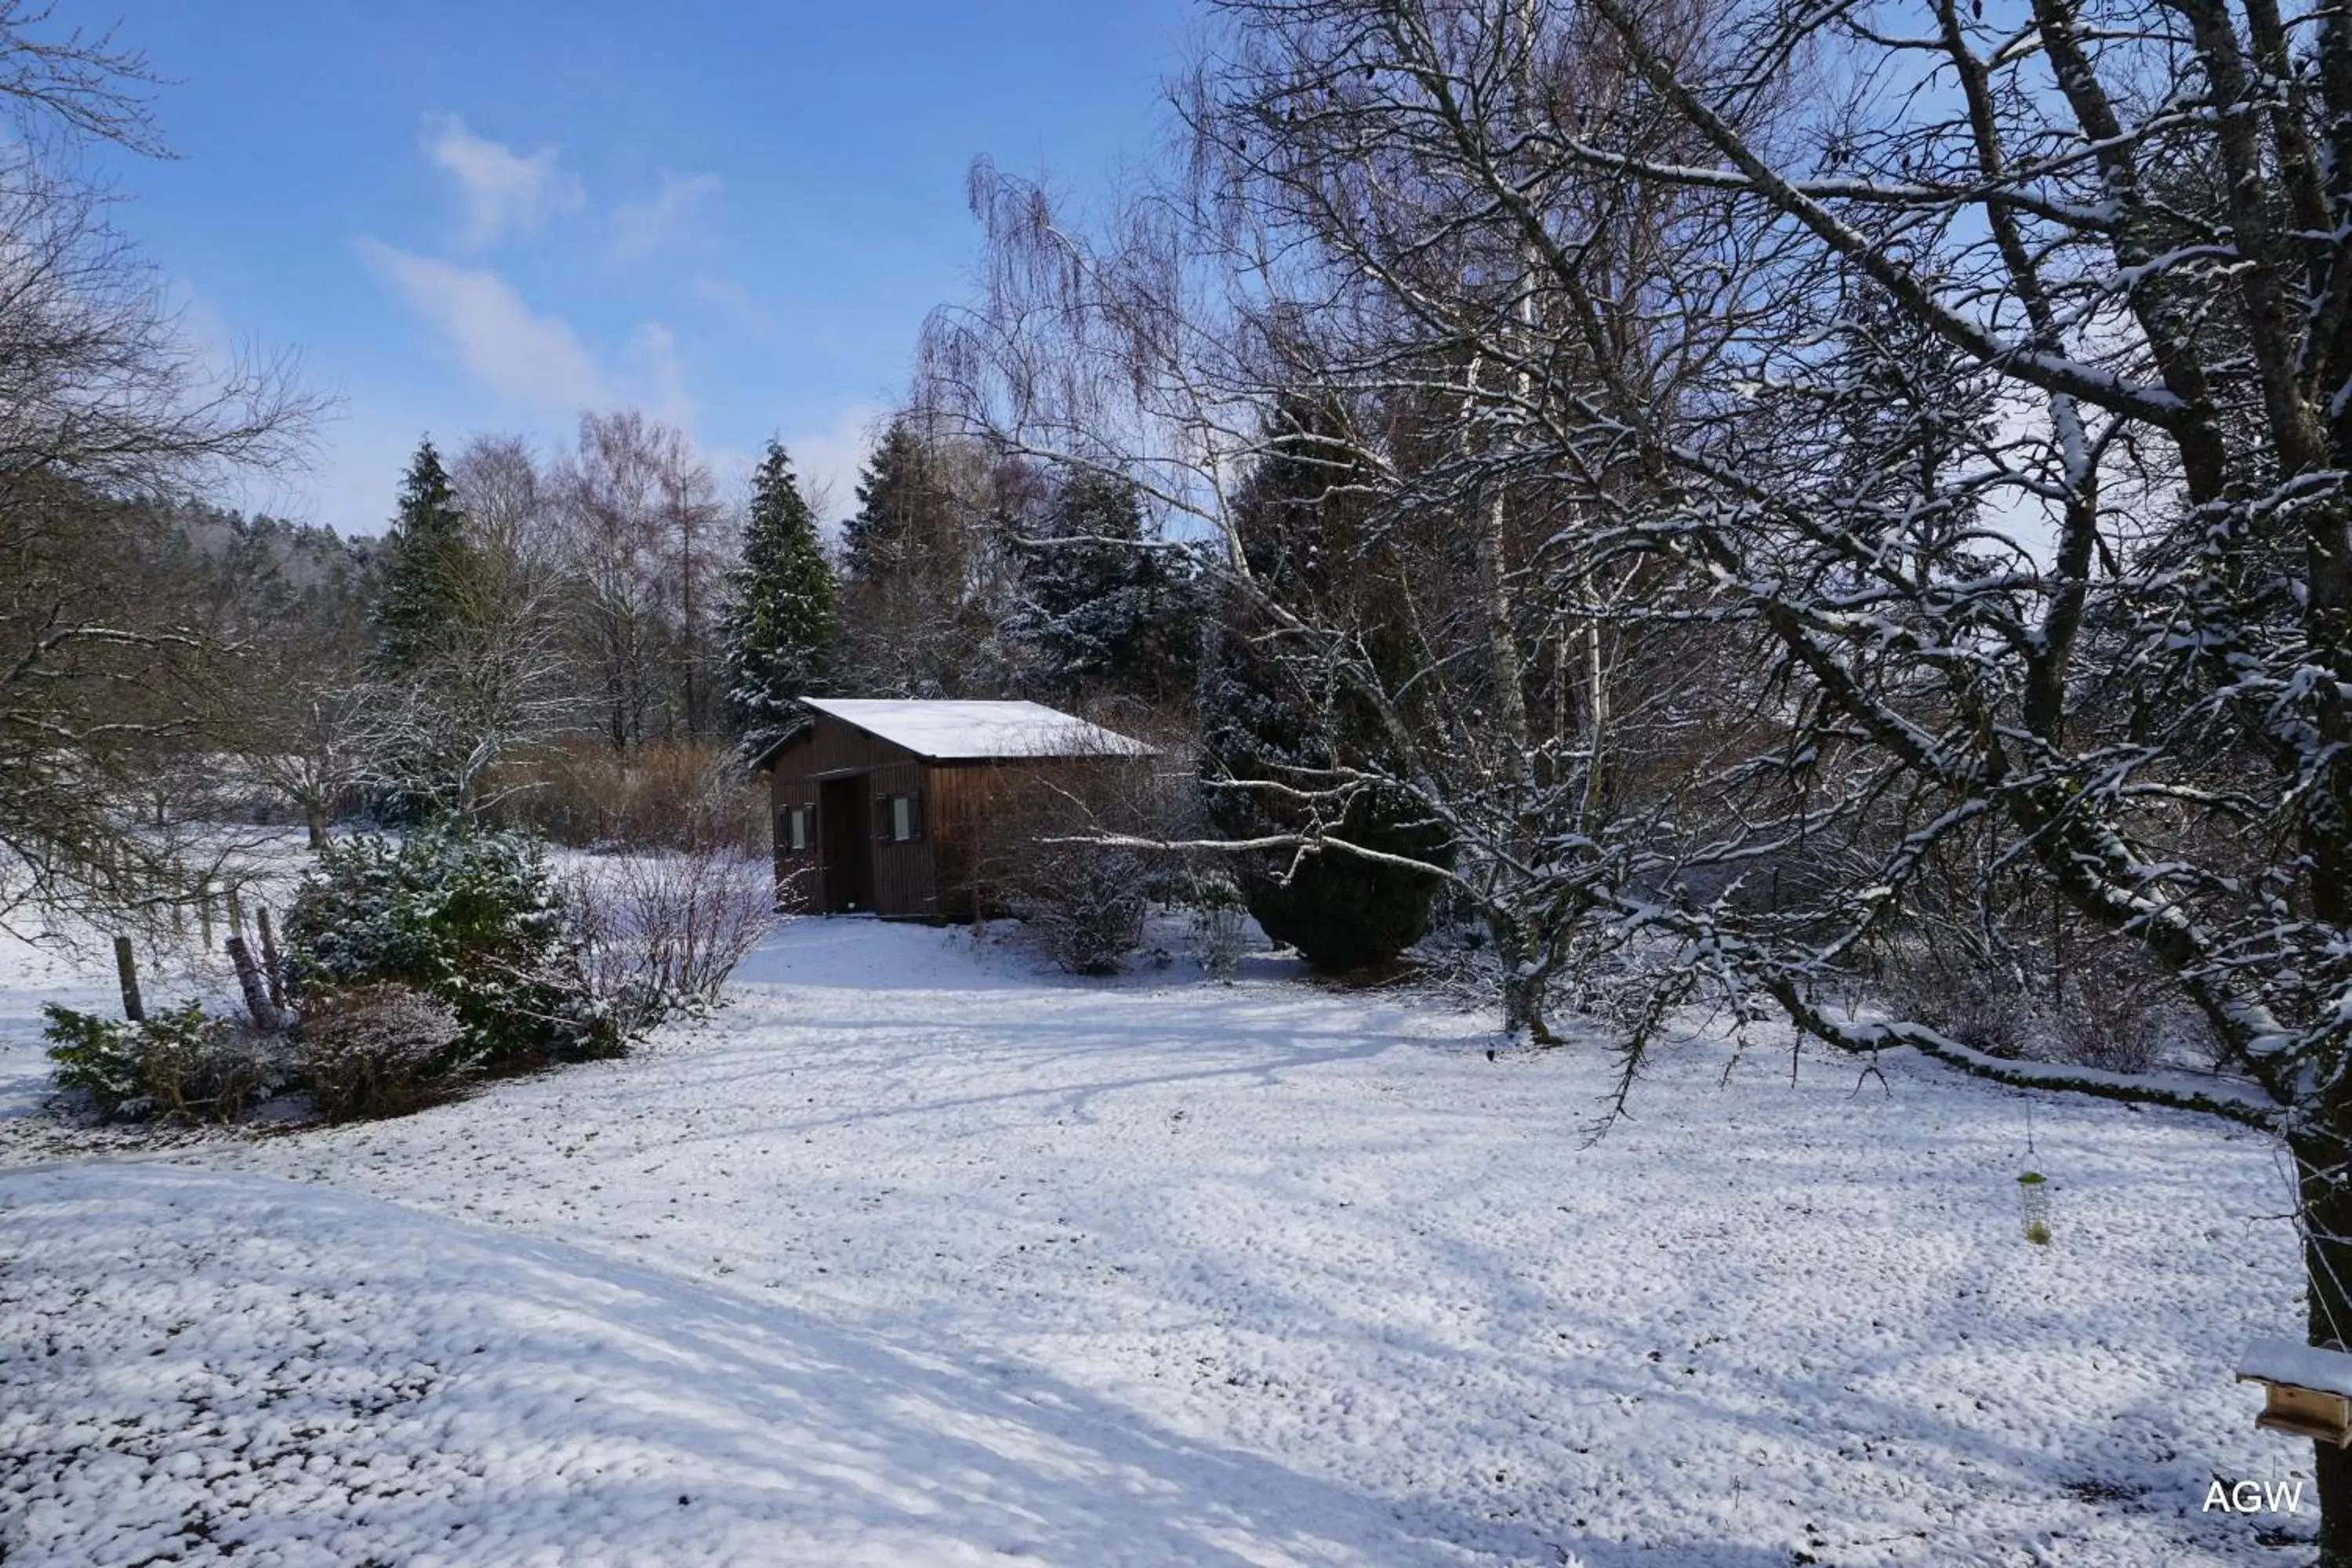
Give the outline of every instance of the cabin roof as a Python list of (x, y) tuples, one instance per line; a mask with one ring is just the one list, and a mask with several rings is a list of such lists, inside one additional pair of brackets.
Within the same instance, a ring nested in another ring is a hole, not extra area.
[[(809, 698), (804, 705), (934, 763), (1026, 758), (1151, 755), (1153, 749), (1127, 736), (1034, 702), (929, 700), (856, 700)], [(770, 766), (782, 748), (804, 731), (797, 731), (769, 749), (753, 764)]]

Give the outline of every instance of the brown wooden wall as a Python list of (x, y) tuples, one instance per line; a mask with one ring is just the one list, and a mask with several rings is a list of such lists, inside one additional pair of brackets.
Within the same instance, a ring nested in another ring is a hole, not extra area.
[[(819, 714), (811, 728), (768, 759), (779, 897), (787, 906), (814, 912), (838, 904), (824, 885), (821, 849), (825, 838), (821, 809), (808, 852), (795, 854), (788, 849), (781, 815), (790, 806), (821, 807), (824, 782), (845, 777), (859, 778), (860, 828), (869, 845), (873, 868), (873, 910), (884, 916), (953, 920), (971, 917), (971, 852), (1011, 778), (1102, 766), (1097, 760), (931, 763), (831, 716)], [(878, 797), (919, 792), (923, 821), (920, 837), (904, 845), (882, 841), (876, 831), (876, 802)]]
[[(940, 915), (928, 766), (912, 753), (828, 715), (818, 715), (813, 726), (768, 760), (779, 897), (792, 907), (818, 910), (830, 906), (819, 851), (824, 838), (821, 816), (808, 852), (797, 855), (786, 848), (781, 815), (791, 806), (819, 806), (823, 781), (845, 775), (861, 776), (859, 828), (869, 846), (873, 863), (873, 910), (886, 916), (933, 918)], [(881, 841), (877, 832), (875, 802), (878, 797), (919, 792), (923, 795), (924, 832), (908, 844)]]

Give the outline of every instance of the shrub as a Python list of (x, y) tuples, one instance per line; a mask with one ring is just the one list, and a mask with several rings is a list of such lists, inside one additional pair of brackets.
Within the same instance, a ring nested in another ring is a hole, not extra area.
[(460, 1049), (458, 1020), (449, 1007), (409, 985), (378, 982), (313, 994), (305, 1005), (298, 1029), (292, 1066), (320, 1116), (332, 1122), (404, 1115), (453, 1096), (478, 1063)]
[(241, 1116), (284, 1085), (285, 1068), (269, 1040), (240, 1030), (230, 1021), (207, 1015), (199, 1002), (192, 1000), (139, 1024), (117, 1023), (49, 1004), (44, 1009), (58, 1087), (85, 1092), (101, 1115), (110, 1119), (229, 1121)]
[(1190, 928), (1193, 953), (1206, 973), (1213, 978), (1230, 981), (1237, 974), (1245, 940), (1246, 910), (1240, 891), (1230, 878), (1220, 873), (1196, 878), (1192, 889)]
[(1014, 910), (1057, 963), (1073, 973), (1095, 975), (1116, 973), (1119, 960), (1139, 943), (1148, 906), (1144, 889), (1148, 868), (1139, 851), (1083, 842), (1041, 845), (1013, 891)]
[[(1437, 877), (1334, 848), (1308, 855), (1246, 862), (1241, 880), (1249, 910), (1270, 939), (1293, 946), (1315, 969), (1334, 973), (1359, 969), (1392, 960), (1427, 932)], [(1355, 794), (1333, 835), (1371, 850), (1428, 859), (1442, 855), (1443, 836), (1412, 820), (1405, 806), (1368, 789)]]
[(136, 1026), (98, 1017), (53, 1004), (45, 1004), (45, 1037), (52, 1042), (47, 1053), (56, 1065), (52, 1075), (59, 1089), (85, 1093), (101, 1116), (138, 1118), (147, 1113), (148, 1103), (139, 1061), (141, 1037)]
[(583, 742), (541, 751), (512, 765), (500, 782), (512, 792), (502, 812), (508, 820), (526, 831), (566, 846), (697, 851), (728, 847), (748, 854), (765, 854), (770, 847), (766, 787), (747, 780), (740, 755), (733, 747), (708, 743), (655, 742), (619, 752), (605, 745)]
[(603, 858), (573, 876), (569, 894), (591, 988), (632, 1028), (649, 1027), (675, 1011), (697, 1012), (717, 1001), (727, 978), (773, 923), (774, 879), (772, 863), (716, 845), (698, 850)]
[(451, 1009), (458, 1023), (458, 1048), (490, 1067), (514, 1067), (614, 1054), (623, 1041), (614, 1016), (591, 991), (565, 900), (538, 846), (517, 837), (438, 828), (416, 832), (397, 844), (380, 837), (359, 837), (327, 846), (286, 921), (288, 982), (299, 1004), (321, 992), (390, 981), (415, 988)]
[(1081, 974), (1109, 974), (1139, 941), (1152, 895), (1173, 891), (1174, 858), (1112, 839), (1167, 840), (1183, 836), (1191, 795), (1185, 779), (1150, 758), (1093, 758), (1041, 763), (1029, 769), (1004, 769), (989, 780), (968, 867), (976, 912), (997, 907), (1019, 918), (1059, 966)]

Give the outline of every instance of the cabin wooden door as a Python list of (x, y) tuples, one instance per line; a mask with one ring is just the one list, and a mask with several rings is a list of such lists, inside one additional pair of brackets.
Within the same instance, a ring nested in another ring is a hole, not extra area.
[(856, 775), (821, 780), (818, 807), (823, 910), (827, 913), (866, 911), (874, 907), (873, 828), (868, 776)]

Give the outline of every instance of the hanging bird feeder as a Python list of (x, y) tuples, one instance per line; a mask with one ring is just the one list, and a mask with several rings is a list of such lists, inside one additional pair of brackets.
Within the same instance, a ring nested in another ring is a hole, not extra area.
[(2045, 1177), (2039, 1173), (2029, 1171), (2018, 1177), (2024, 1237), (2031, 1244), (2048, 1245), (2052, 1238), (2049, 1187)]
[(2352, 1446), (2352, 1352), (2284, 1340), (2263, 1339), (2251, 1342), (2241, 1358), (2236, 1381), (2262, 1383), (2266, 1388), (2266, 1404), (2255, 1426), (2342, 1447)]

